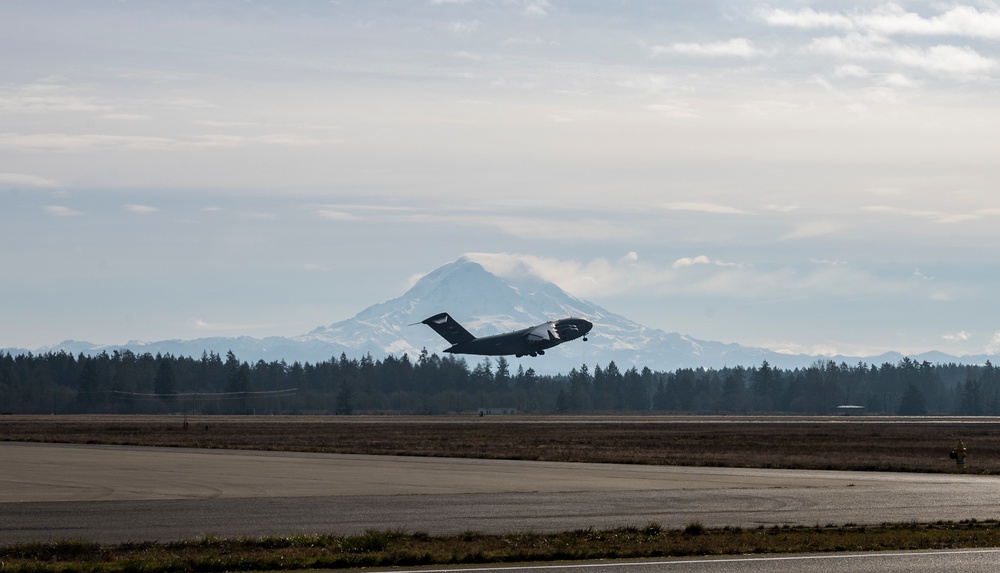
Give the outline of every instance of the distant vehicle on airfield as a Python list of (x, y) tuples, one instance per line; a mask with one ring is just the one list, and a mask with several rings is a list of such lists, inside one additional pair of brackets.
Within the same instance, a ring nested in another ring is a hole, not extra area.
[(518, 357), (545, 355), (545, 350), (566, 342), (582, 337), (587, 342), (586, 336), (594, 326), (590, 321), (579, 318), (567, 318), (549, 322), (514, 332), (477, 338), (458, 323), (446, 311), (414, 324), (426, 324), (453, 345), (443, 351), (450, 353), (496, 356), (511, 355)]

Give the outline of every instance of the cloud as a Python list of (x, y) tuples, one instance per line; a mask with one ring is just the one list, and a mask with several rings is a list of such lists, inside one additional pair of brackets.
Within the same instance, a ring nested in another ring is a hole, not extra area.
[(1000, 331), (995, 332), (990, 340), (985, 349), (986, 354), (1000, 354)]
[(678, 268), (700, 264), (711, 264), (711, 260), (706, 256), (703, 255), (692, 258), (687, 257), (679, 259), (674, 262), (672, 266), (674, 268)]
[(840, 232), (844, 228), (842, 224), (834, 221), (823, 220), (817, 221), (803, 221), (795, 224), (793, 230), (781, 236), (781, 240), (800, 239), (811, 238), (830, 235)]
[(700, 212), (716, 214), (723, 214), (744, 215), (752, 213), (735, 207), (704, 202), (675, 202), (661, 205), (662, 208), (671, 211), (685, 211)]
[(942, 336), (943, 340), (951, 342), (963, 342), (968, 341), (971, 337), (970, 333), (963, 331), (958, 332), (946, 334)]
[(758, 10), (758, 15), (764, 19), (769, 25), (791, 27), (803, 29), (830, 28), (849, 30), (853, 29), (855, 25), (851, 18), (841, 14), (834, 14), (827, 12), (818, 12), (809, 8), (796, 12), (792, 12), (780, 9), (766, 10), (762, 9)]
[(777, 213), (785, 214), (794, 212), (800, 209), (800, 205), (789, 205), (769, 204), (763, 207), (765, 210)]
[(0, 133), (0, 148), (32, 150), (37, 151), (78, 151), (100, 149), (167, 150), (197, 149), (202, 148), (235, 148), (256, 145), (295, 146), (311, 146), (343, 143), (338, 139), (321, 139), (281, 133), (244, 136), (213, 134), (203, 135), (192, 138), (173, 138), (169, 137), (104, 134), (72, 134), (56, 133), (34, 134)]
[(453, 221), (468, 225), (493, 227), (506, 234), (521, 238), (531, 238), (543, 240), (571, 241), (581, 239), (591, 240), (610, 239), (621, 239), (635, 236), (642, 233), (634, 224), (623, 220), (611, 220), (607, 218), (549, 219), (542, 220), (521, 215), (493, 215), (482, 213), (480, 214), (452, 214), (448, 217)]
[(623, 291), (635, 286), (633, 280), (639, 278), (636, 272), (636, 262), (631, 260), (630, 253), (615, 261), (600, 258), (587, 262), (572, 260), (562, 260), (532, 255), (504, 253), (466, 253), (469, 259), (479, 263), (488, 271), (503, 277), (515, 276), (528, 271), (559, 286), (575, 296), (584, 297)]
[(122, 121), (140, 121), (150, 119), (150, 116), (141, 114), (117, 113), (111, 113), (98, 116), (103, 119)]
[(1000, 210), (993, 208), (985, 208), (966, 213), (950, 213), (934, 210), (920, 210), (884, 205), (862, 206), (863, 211), (888, 214), (923, 219), (927, 219), (940, 224), (953, 224), (973, 221), (1000, 215)]
[(731, 263), (718, 260), (714, 260), (704, 255), (700, 255), (695, 257), (683, 257), (674, 261), (671, 267), (675, 269), (697, 265), (710, 265), (722, 267), (740, 267), (745, 266), (738, 263)]
[(57, 181), (33, 175), (18, 173), (0, 173), (0, 185), (8, 185), (30, 187), (54, 187), (58, 185)]
[(448, 25), (449, 30), (454, 34), (461, 36), (470, 36), (476, 33), (481, 27), (481, 22), (477, 20), (465, 22), (450, 22)]
[(771, 301), (815, 298), (824, 299), (863, 296), (897, 296), (906, 293), (927, 297), (927, 284), (899, 278), (882, 278), (843, 264), (836, 265), (811, 263), (767, 268), (744, 262), (726, 262), (703, 255), (679, 258), (666, 267), (628, 255), (613, 260), (598, 258), (589, 261), (567, 260), (512, 253), (466, 253), (470, 259), (480, 263), (489, 271), (502, 276), (521, 273), (526, 269), (578, 297), (639, 296), (724, 297), (749, 301)]
[(735, 57), (749, 59), (762, 53), (754, 47), (752, 42), (745, 38), (735, 38), (727, 41), (704, 43), (674, 43), (667, 46), (654, 46), (651, 51), (653, 56), (668, 55), (678, 55), (700, 57)]
[(306, 137), (295, 134), (283, 133), (275, 133), (247, 136), (212, 134), (199, 136), (196, 140), (182, 141), (178, 143), (183, 146), (233, 148), (254, 145), (300, 146), (311, 146), (343, 143), (341, 139), (329, 139)]
[(928, 18), (912, 12), (906, 12), (902, 6), (894, 3), (878, 6), (870, 12), (856, 15), (855, 20), (858, 26), (883, 34), (893, 35), (959, 36), (972, 38), (993, 39), (1000, 39), (1000, 11), (995, 7), (991, 10), (980, 11), (972, 6), (955, 6), (941, 14)]
[(334, 221), (360, 221), (389, 224), (408, 223), (437, 225), (445, 224), (479, 228), (493, 228), (505, 234), (523, 239), (531, 239), (561, 241), (617, 239), (632, 237), (646, 232), (627, 220), (608, 217), (606, 210), (599, 215), (578, 215), (574, 217), (551, 217), (543, 214), (533, 215), (518, 209), (499, 210), (495, 207), (481, 204), (472, 208), (454, 207), (420, 207), (338, 204), (314, 206), (311, 211), (317, 216)]
[(835, 29), (847, 32), (859, 30), (885, 35), (953, 36), (986, 39), (1000, 39), (1000, 10), (995, 5), (982, 11), (972, 6), (954, 6), (940, 14), (928, 18), (906, 10), (897, 3), (886, 3), (866, 11), (857, 10), (847, 13), (823, 12), (805, 8), (795, 12), (781, 9), (759, 9), (757, 13), (768, 25), (804, 29)]
[(677, 118), (699, 118), (702, 116), (687, 102), (676, 101), (674, 102), (666, 102), (647, 105), (645, 108), (666, 117)]
[(361, 220), (361, 218), (353, 214), (343, 211), (332, 209), (319, 209), (314, 211), (316, 215), (322, 218), (335, 221), (352, 221)]
[(854, 64), (838, 65), (834, 71), (834, 76), (840, 78), (869, 78), (872, 74), (864, 67)]
[(30, 134), (2, 133), (0, 137), (0, 148), (21, 149), (40, 151), (72, 151), (96, 149), (123, 148), (151, 150), (173, 149), (178, 147), (178, 141), (163, 137), (90, 134), (64, 134), (60, 133)]
[(129, 212), (139, 214), (150, 214), (159, 211), (159, 209), (154, 207), (138, 204), (127, 204), (123, 207)]
[(540, 17), (546, 16), (550, 7), (550, 3), (549, 0), (525, 0), (524, 5), (523, 14), (528, 15), (526, 16)]
[(28, 84), (0, 87), (0, 111), (10, 111), (20, 113), (85, 112), (107, 111), (111, 109), (110, 105), (98, 101), (93, 96), (85, 95), (81, 89), (69, 87), (61, 83), (61, 78), (50, 78)]
[(69, 207), (58, 205), (51, 205), (43, 207), (47, 214), (54, 217), (75, 217), (84, 215), (85, 213), (76, 210)]
[(941, 76), (974, 78), (986, 75), (998, 68), (998, 61), (983, 56), (971, 48), (948, 45), (938, 45), (925, 48), (897, 45), (875, 36), (852, 33), (845, 36), (832, 36), (813, 39), (807, 48), (810, 52), (831, 56), (839, 59), (880, 61), (900, 66), (917, 69), (933, 75)]

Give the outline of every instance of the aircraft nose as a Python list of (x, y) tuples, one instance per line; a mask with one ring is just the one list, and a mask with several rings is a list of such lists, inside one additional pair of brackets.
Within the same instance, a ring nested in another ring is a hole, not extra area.
[(571, 340), (586, 335), (592, 329), (593, 325), (591, 322), (584, 319), (572, 318), (560, 320), (556, 324), (556, 329), (559, 334), (561, 339)]

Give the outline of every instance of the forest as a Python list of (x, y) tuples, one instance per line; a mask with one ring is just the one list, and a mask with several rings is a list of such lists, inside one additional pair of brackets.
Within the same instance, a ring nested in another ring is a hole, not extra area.
[(793, 414), (832, 415), (846, 410), (840, 406), (853, 406), (852, 413), (900, 415), (1000, 415), (1000, 369), (988, 362), (984, 365), (932, 364), (904, 358), (896, 364), (852, 364), (818, 361), (807, 368), (777, 369), (765, 362), (755, 367), (679, 369), (665, 373), (631, 367), (623, 372), (614, 362), (589, 367), (585, 364), (559, 375), (539, 375), (531, 368), (512, 371), (506, 358), (485, 358), (471, 365), (462, 357), (430, 355), (425, 349), (415, 360), (406, 355), (379, 359), (338, 357), (320, 363), (242, 362), (231, 351), (225, 356), (204, 352), (200, 358), (119, 351), (91, 356), (66, 353), (20, 354), (0, 353), (0, 414), (144, 414), (167, 413), (216, 414), (443, 414), (505, 408), (528, 414), (597, 412), (731, 414)]

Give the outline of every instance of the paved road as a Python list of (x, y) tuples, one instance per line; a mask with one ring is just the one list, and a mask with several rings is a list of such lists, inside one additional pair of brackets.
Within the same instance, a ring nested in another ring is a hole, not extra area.
[[(816, 554), (769, 556), (749, 556), (663, 559), (636, 561), (614, 561), (514, 566), (498, 566), (433, 569), (421, 569), (420, 573), (808, 573), (995, 573), (1000, 567), (1000, 549), (942, 551)], [(367, 573), (378, 573), (380, 569), (370, 569)]]
[(1000, 512), (1000, 478), (978, 476), (758, 470), (347, 455), (9, 443), (0, 443), (0, 543), (76, 538), (106, 542), (183, 539), (204, 535), (237, 536), (294, 533), (356, 533), (368, 528), (395, 528), (432, 533), (454, 533), (464, 531), (502, 532), (514, 530), (547, 531), (655, 523), (676, 528), (698, 520), (708, 526), (807, 525), (995, 518)]

